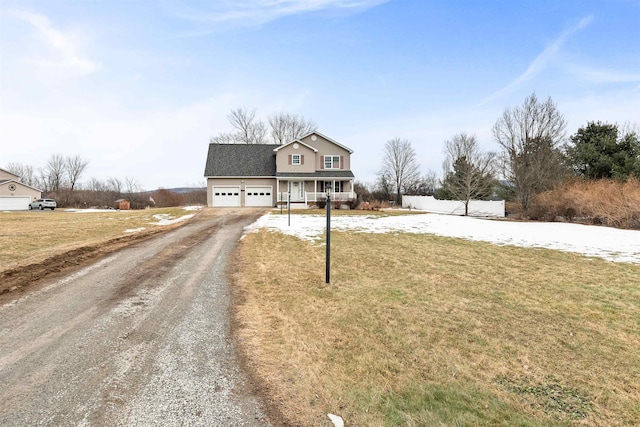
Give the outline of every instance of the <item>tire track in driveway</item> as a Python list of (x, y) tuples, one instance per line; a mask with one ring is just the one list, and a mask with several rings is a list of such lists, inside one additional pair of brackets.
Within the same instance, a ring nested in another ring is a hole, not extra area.
[(247, 392), (246, 379), (240, 369), (230, 333), (230, 284), (224, 270), (244, 227), (258, 216), (258, 211), (229, 211), (224, 214), (212, 210), (203, 213), (197, 220), (169, 233), (118, 252), (110, 262), (92, 269), (60, 286), (48, 286), (13, 304), (0, 307), (0, 341), (14, 342), (11, 350), (0, 347), (0, 396), (0, 425), (197, 425), (220, 426), (235, 425), (258, 426), (269, 425), (257, 398)]

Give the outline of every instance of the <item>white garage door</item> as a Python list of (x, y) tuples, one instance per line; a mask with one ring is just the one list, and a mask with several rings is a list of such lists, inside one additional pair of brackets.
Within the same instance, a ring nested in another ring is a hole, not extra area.
[(272, 194), (272, 186), (255, 186), (249, 187), (248, 185), (245, 189), (245, 205), (249, 207), (249, 206), (258, 207), (268, 207), (273, 206), (274, 202)]
[(9, 210), (13, 211), (14, 210), (27, 210), (30, 202), (30, 197), (0, 197), (0, 209), (5, 211)]
[(214, 207), (240, 207), (240, 187), (232, 186), (214, 186), (212, 189), (213, 194), (212, 197)]

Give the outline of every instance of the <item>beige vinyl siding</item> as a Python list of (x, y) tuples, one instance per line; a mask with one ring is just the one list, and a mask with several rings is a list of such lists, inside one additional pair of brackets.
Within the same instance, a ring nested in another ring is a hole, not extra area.
[[(350, 155), (349, 151), (319, 136), (317, 136), (315, 141), (311, 141), (311, 135), (301, 140), (305, 143), (317, 149), (315, 166), (315, 170), (324, 170), (324, 155), (334, 155), (343, 156), (344, 164), (341, 165), (341, 170), (351, 170), (350, 161)], [(305, 165), (307, 162), (305, 158)]]
[[(298, 144), (298, 149), (294, 148), (294, 144), (290, 144), (277, 151), (276, 158), (276, 171), (281, 172), (308, 173), (315, 171), (315, 152), (309, 148), (302, 144)], [(299, 166), (291, 164), (292, 157), (295, 153), (304, 157), (304, 159)]]

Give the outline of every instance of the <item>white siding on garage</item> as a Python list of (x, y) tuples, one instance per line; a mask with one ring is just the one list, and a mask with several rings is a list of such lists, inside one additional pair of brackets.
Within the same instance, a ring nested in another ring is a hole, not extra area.
[(0, 197), (0, 210), (4, 211), (27, 210), (29, 204), (31, 200), (30, 197)]
[(273, 186), (246, 186), (245, 191), (245, 206), (250, 207), (269, 207), (274, 205), (273, 190)]
[(212, 195), (213, 207), (237, 207), (241, 206), (240, 199), (240, 187), (236, 186), (214, 186), (212, 189)]

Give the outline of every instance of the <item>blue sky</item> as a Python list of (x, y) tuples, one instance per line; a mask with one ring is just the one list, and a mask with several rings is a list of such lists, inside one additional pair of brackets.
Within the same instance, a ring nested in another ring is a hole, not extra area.
[(567, 136), (594, 119), (614, 123), (640, 123), (640, 0), (488, 0), (484, 1), (350, 0), (134, 1), (1, 0), (0, 9), (0, 168), (13, 161), (41, 167), (52, 154), (79, 155), (91, 162), (82, 180), (133, 177), (146, 189), (204, 184), (203, 172), (209, 137), (230, 129), (226, 117), (231, 108), (244, 107), (264, 118), (275, 112), (291, 112), (313, 119), (322, 133), (353, 149), (352, 167), (358, 181), (374, 182), (385, 142), (395, 137), (411, 140), (423, 172), (432, 170), (441, 175), (444, 141), (460, 132), (475, 133), (484, 149), (498, 151), (490, 130), (505, 108), (519, 105), (534, 91), (541, 100), (551, 96), (568, 121)]

